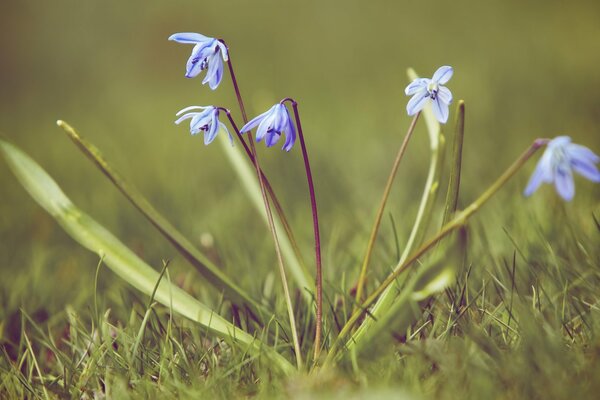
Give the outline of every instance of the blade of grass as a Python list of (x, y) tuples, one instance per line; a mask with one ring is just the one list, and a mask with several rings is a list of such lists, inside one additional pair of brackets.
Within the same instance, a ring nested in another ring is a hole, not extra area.
[(106, 229), (74, 205), (50, 176), (36, 163), (18, 148), (0, 139), (0, 149), (10, 168), (23, 186), (36, 202), (46, 210), (63, 228), (69, 235), (84, 247), (101, 256), (108, 267), (121, 278), (146, 295), (150, 296), (156, 287), (155, 300), (187, 318), (197, 322), (209, 332), (222, 338), (231, 340), (244, 349), (249, 349), (255, 354), (263, 354), (287, 375), (295, 369), (287, 360), (273, 349), (244, 331), (240, 330), (180, 288), (163, 280), (156, 286), (159, 279), (159, 273), (141, 259)]
[(159, 231), (183, 256), (205, 278), (216, 288), (225, 292), (226, 296), (233, 301), (247, 304), (254, 312), (267, 311), (264, 307), (254, 300), (250, 295), (237, 285), (214, 264), (164, 217), (159, 213), (137, 189), (132, 186), (115, 170), (109, 164), (98, 149), (79, 135), (77, 131), (66, 122), (59, 120), (57, 124), (79, 148), (108, 178), (121, 192)]

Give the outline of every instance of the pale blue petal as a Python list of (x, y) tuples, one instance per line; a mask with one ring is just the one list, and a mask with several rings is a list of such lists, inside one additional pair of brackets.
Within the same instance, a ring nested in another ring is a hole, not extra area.
[(540, 159), (524, 191), (524, 195), (527, 197), (531, 196), (539, 187), (545, 180), (545, 177), (547, 174), (545, 170), (544, 165)]
[(242, 127), (240, 131), (241, 133), (245, 133), (251, 130), (259, 124), (266, 117), (271, 113), (272, 108), (259, 115), (251, 120)]
[(185, 120), (193, 117), (199, 113), (189, 113), (182, 116), (175, 121), (175, 124), (179, 124)]
[(204, 84), (209, 83), (210, 89), (214, 90), (217, 88), (220, 82), (220, 77), (222, 77), (222, 73), (219, 77), (219, 68), (222, 71), (223, 64), (221, 59), (216, 53), (208, 58), (208, 70), (206, 75), (202, 82)]
[(214, 112), (210, 115), (211, 119), (208, 131), (206, 133), (205, 131), (204, 140), (205, 145), (207, 145), (211, 143), (215, 138), (219, 130), (218, 112)]
[(289, 112), (287, 116), (288, 118), (287, 125), (285, 129), (286, 136), (286, 140), (282, 150), (284, 150), (288, 152), (290, 151), (295, 143), (296, 139), (296, 130), (294, 124), (291, 119), (289, 114)]
[(568, 136), (558, 136), (550, 141), (547, 146), (548, 149), (553, 149), (558, 147), (562, 147), (566, 146), (571, 143), (571, 138)]
[(593, 151), (586, 147), (581, 145), (575, 144), (567, 144), (566, 150), (570, 158), (585, 161), (589, 163), (596, 164), (600, 162), (600, 156), (596, 155)]
[(202, 111), (207, 109), (214, 108), (213, 106), (190, 106), (186, 107), (177, 112), (176, 116), (178, 116), (188, 111), (194, 110), (198, 109)]
[(442, 66), (435, 72), (431, 80), (438, 83), (439, 84), (444, 84), (448, 82), (452, 76), (453, 74), (453, 68), (449, 66)]
[(213, 40), (213, 39), (197, 33), (183, 32), (185, 33), (176, 33), (170, 36), (167, 40), (175, 41), (181, 43), (198, 43)]
[(265, 137), (265, 143), (267, 147), (270, 147), (276, 144), (279, 139), (281, 135), (272, 129), (271, 131), (267, 132), (267, 133)]
[(429, 79), (425, 78), (420, 78), (416, 79), (408, 85), (405, 89), (405, 94), (408, 95), (412, 95), (418, 92), (418, 91), (422, 89), (426, 89), (430, 81)]
[(574, 182), (571, 170), (568, 168), (564, 168), (558, 167), (555, 174), (554, 181), (555, 187), (557, 192), (564, 200), (569, 201), (573, 199), (575, 192)]
[(191, 54), (187, 61), (186, 66), (186, 72), (185, 76), (188, 78), (192, 78), (197, 76), (202, 70), (201, 68), (202, 64), (202, 60), (204, 59), (203, 50), (207, 47), (203, 44), (197, 44), (193, 49)]
[(600, 172), (596, 166), (592, 163), (583, 160), (583, 159), (579, 160), (573, 159), (571, 162), (571, 166), (575, 172), (576, 172), (587, 179), (593, 182), (600, 182)]
[(437, 97), (439, 97), (443, 102), (447, 104), (451, 104), (453, 99), (453, 98), (452, 94), (450, 90), (444, 86), (439, 86), (438, 89)]
[(426, 103), (426, 101), (429, 97), (429, 93), (425, 88), (419, 92), (415, 93), (409, 101), (407, 105), (407, 111), (409, 116), (412, 116), (422, 110)]
[(257, 142), (260, 142), (265, 136), (268, 132), (269, 128), (272, 126), (273, 118), (273, 112), (270, 112), (269, 115), (264, 118), (260, 123), (256, 132), (256, 138)]
[(190, 122), (190, 129), (192, 134), (199, 133), (205, 125), (210, 125), (213, 118), (214, 112), (210, 113), (203, 112), (196, 115)]
[(441, 101), (440, 97), (438, 97), (434, 100), (432, 100), (432, 109), (435, 116), (437, 120), (441, 123), (446, 123), (448, 119), (449, 113), (449, 109), (448, 104), (444, 103), (446, 102)]

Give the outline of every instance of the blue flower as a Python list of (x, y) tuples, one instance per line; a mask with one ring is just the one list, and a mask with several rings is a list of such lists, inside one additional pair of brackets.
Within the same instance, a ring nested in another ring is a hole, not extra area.
[(175, 41), (180, 43), (193, 44), (195, 45), (187, 62), (185, 76), (188, 78), (196, 77), (202, 70), (208, 70), (202, 82), (204, 84), (208, 83), (211, 89), (215, 90), (221, 82), (223, 75), (223, 61), (228, 62), (228, 51), (226, 45), (214, 38), (209, 38), (197, 33), (177, 33), (170, 36), (169, 40)]
[[(174, 123), (179, 124), (183, 121), (191, 118), (190, 125), (190, 134), (195, 135), (204, 130), (204, 141), (205, 145), (210, 144), (215, 138), (220, 128), (225, 130), (229, 136), (230, 139), (233, 143), (233, 139), (226, 126), (218, 120), (219, 114), (219, 109), (212, 106), (203, 107), (197, 106), (190, 106), (179, 111), (176, 115), (180, 116)], [(195, 109), (200, 110), (200, 112), (187, 112)]]
[(574, 171), (593, 182), (600, 182), (600, 172), (595, 164), (600, 163), (600, 157), (584, 146), (571, 143), (571, 138), (567, 136), (559, 136), (549, 142), (545, 151), (537, 165), (524, 192), (524, 196), (530, 196), (543, 183), (553, 183), (557, 192), (564, 200), (569, 201), (574, 197), (575, 191), (573, 172)]
[(435, 116), (440, 123), (446, 123), (449, 115), (449, 105), (452, 101), (452, 94), (449, 89), (442, 85), (448, 82), (453, 74), (453, 68), (449, 66), (442, 66), (436, 71), (431, 79), (425, 78), (420, 78), (416, 79), (406, 87), (405, 91), (406, 95), (410, 95), (414, 96), (408, 101), (407, 108), (408, 115), (412, 116), (423, 109), (428, 99), (431, 99), (432, 107)]
[(240, 132), (245, 133), (251, 130), (258, 125), (256, 136), (257, 143), (265, 138), (266, 147), (270, 147), (276, 144), (282, 133), (286, 133), (286, 139), (283, 148), (286, 151), (290, 151), (296, 140), (296, 131), (288, 111), (284, 104), (278, 103), (267, 111), (254, 118), (243, 126)]

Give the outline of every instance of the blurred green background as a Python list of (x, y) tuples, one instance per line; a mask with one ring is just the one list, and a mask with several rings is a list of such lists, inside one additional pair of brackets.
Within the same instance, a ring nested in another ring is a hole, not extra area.
[[(566, 134), (600, 152), (600, 3), (596, 1), (378, 1), (169, 1), (3, 1), (0, 7), (0, 132), (37, 159), (74, 201), (157, 267), (161, 259), (174, 258), (174, 268), (187, 269), (176, 253), (124, 199), (54, 124), (62, 118), (76, 127), (179, 228), (197, 243), (206, 232), (215, 239), (207, 252), (247, 287), (260, 292), (263, 275), (274, 269), (274, 254), (267, 230), (245, 195), (218, 144), (205, 148), (200, 137), (190, 137), (185, 126), (174, 126), (175, 112), (188, 105), (223, 105), (239, 116), (229, 76), (214, 93), (198, 79), (184, 79), (184, 66), (192, 47), (166, 41), (171, 33), (190, 30), (226, 39), (250, 116), (258, 114), (286, 95), (299, 101), (316, 181), (328, 280), (343, 271), (354, 277), (389, 169), (409, 122), (405, 109), (406, 68), (413, 67), (423, 76), (430, 76), (440, 64), (453, 65), (456, 73), (448, 85), (456, 99), (466, 100), (467, 113), (462, 205), (476, 196), (536, 137)], [(4, 309), (88, 301), (97, 257), (80, 248), (27, 196), (4, 163), (0, 163), (1, 298)], [(564, 208), (547, 186), (528, 201), (520, 197), (533, 163), (522, 172), (478, 218), (502, 253), (511, 244), (502, 228), (509, 227), (516, 240), (536, 241), (526, 235), (529, 224), (551, 225), (555, 210), (567, 210), (574, 225), (592, 229), (591, 211), (598, 206), (599, 186), (578, 179), (576, 200)], [(288, 154), (260, 146), (262, 159), (309, 260), (312, 243), (309, 206), (299, 148)], [(401, 239), (408, 235), (427, 169), (428, 147), (424, 126), (420, 126), (400, 171), (388, 210), (394, 215)], [(389, 224), (383, 230), (377, 256), (386, 263), (394, 258)], [(107, 272), (100, 285), (121, 285)]]

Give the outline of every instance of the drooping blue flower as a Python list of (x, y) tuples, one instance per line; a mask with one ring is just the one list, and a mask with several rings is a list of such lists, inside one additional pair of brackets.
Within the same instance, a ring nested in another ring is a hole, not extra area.
[(436, 118), (440, 123), (446, 123), (449, 115), (449, 105), (453, 99), (451, 91), (443, 85), (449, 81), (453, 74), (453, 68), (449, 66), (442, 66), (436, 71), (431, 79), (425, 78), (417, 78), (406, 87), (405, 94), (414, 96), (408, 101), (407, 108), (408, 115), (412, 116), (422, 110), (426, 104), (428, 99), (431, 101), (433, 111)]
[(573, 176), (573, 171), (593, 182), (600, 182), (600, 172), (595, 164), (600, 163), (600, 157), (586, 147), (578, 144), (571, 143), (571, 138), (567, 136), (559, 136), (549, 142), (545, 151), (538, 163), (534, 171), (524, 192), (524, 196), (530, 196), (543, 183), (553, 183), (557, 192), (564, 200), (569, 201), (574, 197), (575, 192), (575, 188)]
[(202, 70), (208, 70), (202, 82), (204, 84), (208, 83), (211, 89), (214, 90), (219, 86), (223, 76), (223, 62), (228, 62), (228, 52), (227, 48), (223, 43), (216, 39), (207, 37), (197, 33), (177, 33), (170, 36), (169, 40), (175, 41), (181, 43), (194, 44), (191, 54), (187, 62), (185, 76), (188, 78), (196, 77)]
[(266, 147), (270, 147), (276, 144), (282, 133), (285, 133), (286, 139), (282, 149), (286, 151), (290, 151), (296, 140), (296, 132), (294, 124), (287, 109), (284, 104), (278, 103), (267, 111), (254, 118), (243, 126), (240, 132), (245, 133), (251, 130), (258, 125), (256, 136), (257, 143), (265, 138)]
[[(190, 124), (190, 132), (193, 136), (204, 130), (204, 141), (205, 145), (210, 144), (215, 138), (220, 129), (224, 128), (233, 144), (233, 139), (226, 126), (218, 120), (219, 114), (219, 109), (212, 106), (200, 107), (202, 106), (190, 106), (179, 111), (176, 115), (180, 117), (174, 122), (178, 124), (187, 119), (191, 119)], [(201, 110), (198, 112), (187, 112), (192, 110)]]

